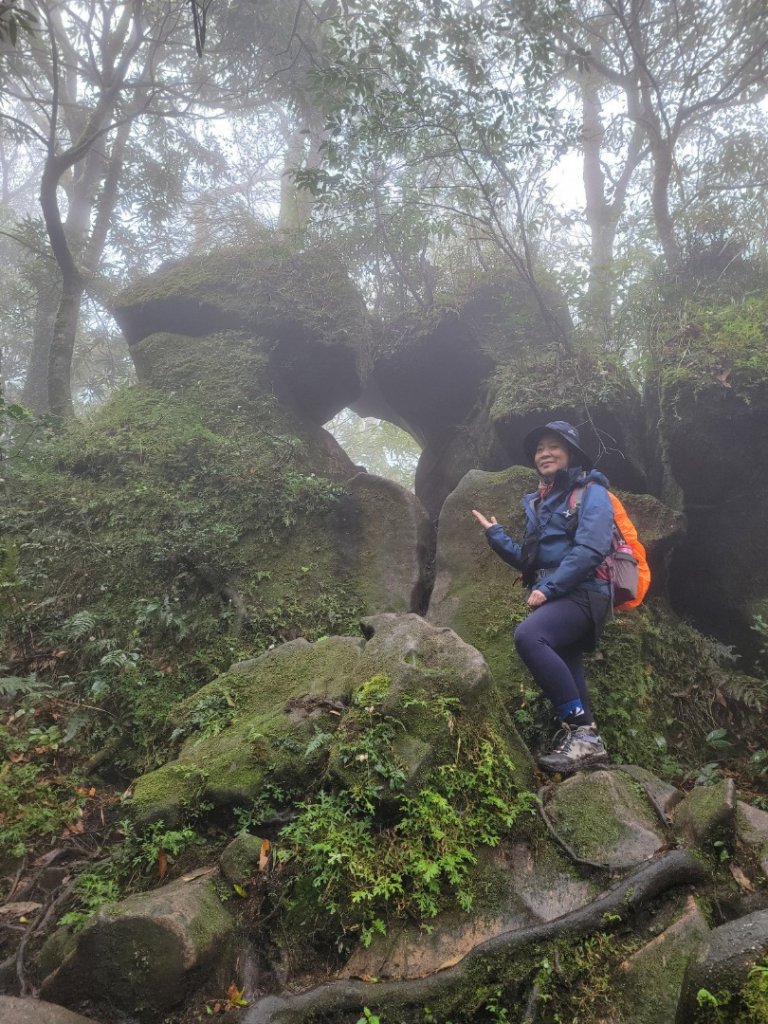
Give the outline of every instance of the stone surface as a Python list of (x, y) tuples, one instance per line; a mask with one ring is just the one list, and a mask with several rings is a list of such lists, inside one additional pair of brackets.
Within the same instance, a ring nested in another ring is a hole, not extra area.
[(754, 437), (765, 438), (768, 424), (768, 366), (766, 362), (765, 298), (761, 297), (721, 310), (707, 306), (687, 324), (684, 355), (678, 341), (669, 345), (662, 369), (661, 432), (671, 473), (682, 491), (688, 518), (688, 534), (672, 558), (670, 594), (675, 608), (691, 617), (697, 628), (733, 646), (749, 658), (758, 654), (760, 641), (753, 629), (755, 615), (768, 612), (768, 563), (763, 516), (759, 513), (768, 499), (768, 484), (764, 471), (755, 472)]
[(737, 801), (735, 822), (737, 838), (749, 848), (757, 861), (764, 876), (768, 877), (768, 812), (759, 809), (743, 801)]
[(241, 833), (227, 845), (220, 859), (220, 869), (223, 876), (230, 884), (243, 886), (253, 881), (258, 874), (264, 841), (259, 837), (246, 833)]
[(341, 524), (340, 533), (348, 538), (357, 582), (367, 613), (421, 611), (428, 588), (427, 566), (431, 527), (426, 511), (414, 494), (392, 481), (366, 473), (358, 473), (345, 486), (349, 495), (349, 514), (346, 524)]
[(639, 783), (662, 821), (670, 821), (675, 807), (684, 799), (684, 793), (638, 765), (620, 765), (621, 771)]
[(706, 1018), (697, 1016), (697, 994), (702, 987), (713, 994), (719, 991), (738, 991), (747, 979), (750, 971), (758, 962), (768, 955), (768, 910), (762, 910), (745, 916), (714, 929), (710, 934), (708, 946), (700, 959), (689, 964), (685, 978), (676, 1018), (676, 1024), (690, 1024)]
[[(482, 655), (450, 629), (435, 627), (418, 615), (384, 614), (365, 618), (361, 625), (367, 639), (354, 673), (356, 687), (362, 687), (372, 677), (385, 677), (386, 691), (381, 704), (381, 712), (392, 717), (402, 726), (402, 733), (394, 742), (406, 775), (405, 793), (416, 791), (434, 764), (451, 762), (455, 758), (454, 716), (460, 716), (462, 728), (494, 733), (503, 744), (518, 771), (520, 788), (529, 788), (533, 783), (533, 764), (530, 754), (514, 728)], [(330, 767), (341, 780), (347, 775), (332, 745)], [(345, 720), (339, 735), (343, 744), (345, 733), (357, 729), (356, 713)]]
[(481, 857), (478, 890), (494, 893), (492, 904), (479, 896), (477, 905), (468, 913), (455, 912), (439, 915), (428, 934), (414, 925), (402, 922), (385, 936), (376, 936), (368, 949), (359, 947), (339, 973), (339, 977), (384, 978), (410, 978), (425, 977), (458, 962), (476, 945), (502, 933), (549, 921), (589, 903), (597, 894), (597, 886), (575, 877), (567, 861), (549, 845), (534, 846), (522, 842), (482, 852)]
[(653, 856), (666, 842), (664, 831), (646, 798), (638, 792), (634, 783), (622, 772), (600, 770), (588, 773), (579, 773), (554, 787), (545, 803), (545, 809), (556, 834), (580, 859), (617, 868), (629, 868)]
[(0, 995), (0, 1024), (94, 1024), (93, 1019), (72, 1012), (59, 1005), (33, 998), (20, 998)]
[(674, 814), (675, 829), (692, 845), (700, 845), (715, 838), (722, 831), (730, 832), (733, 827), (736, 799), (735, 785), (733, 779), (726, 779), (713, 786), (694, 788), (676, 808)]
[[(393, 748), (407, 774), (409, 790), (416, 787), (438, 757), (451, 761), (454, 741), (450, 732), (451, 714), (443, 711), (442, 699), (453, 699), (464, 718), (498, 731), (520, 772), (520, 788), (531, 786), (533, 765), (529, 754), (510, 722), (482, 655), (447, 628), (435, 628), (418, 615), (385, 613), (362, 620), (366, 639), (330, 636), (311, 645), (301, 638), (240, 664), (193, 695), (170, 713), (174, 725), (189, 734), (177, 759), (136, 780), (130, 812), (142, 825), (160, 819), (176, 824), (186, 806), (204, 799), (217, 807), (246, 806), (258, 797), (265, 780), (301, 795), (326, 767), (329, 744), (310, 744), (319, 733), (330, 737), (344, 721), (346, 730), (355, 727), (348, 707), (354, 693), (373, 677), (386, 676), (387, 696), (383, 706), (403, 726)], [(345, 774), (330, 742), (330, 769)]]
[[(42, 997), (76, 1007), (87, 997), (93, 1003), (105, 1003), (139, 1016), (149, 1016), (183, 1002), (190, 989), (210, 976), (230, 951), (233, 923), (221, 903), (210, 878), (203, 876), (188, 882), (178, 880), (156, 890), (130, 897), (123, 902), (100, 909), (77, 934), (69, 938), (65, 958), (58, 963), (59, 945), (54, 969), (44, 977), (40, 990)], [(49, 961), (44, 948), (41, 958), (43, 965)]]
[(706, 945), (710, 928), (694, 897), (689, 895), (682, 911), (670, 925), (622, 964), (622, 975), (617, 986), (617, 1006), (622, 1024), (674, 1024), (684, 976), (687, 965)]
[(531, 471), (518, 466), (499, 473), (472, 471), (466, 474), (444, 503), (439, 519), (435, 563), (435, 582), (427, 614), (430, 623), (455, 629), (464, 639), (482, 651), (498, 684), (510, 697), (527, 677), (514, 651), (512, 636), (515, 627), (527, 614), (523, 587), (516, 582), (517, 572), (494, 554), (471, 513), (475, 507), (488, 516), (495, 516), (511, 535), (519, 535), (524, 527), (524, 517), (520, 503), (522, 495), (536, 487), (536, 475)]
[(193, 256), (135, 283), (118, 297), (113, 311), (130, 344), (140, 379), (155, 379), (159, 353), (151, 353), (137, 344), (150, 336), (171, 331), (193, 338), (229, 331), (249, 336), (267, 361), (266, 375), (280, 401), (300, 410), (302, 417), (320, 426), (359, 396), (370, 365), (370, 329), (362, 298), (339, 263), (327, 253), (295, 253), (276, 242), (268, 242), (259, 247)]

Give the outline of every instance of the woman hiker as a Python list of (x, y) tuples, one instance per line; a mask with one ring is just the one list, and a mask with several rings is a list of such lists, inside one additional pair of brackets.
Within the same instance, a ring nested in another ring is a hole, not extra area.
[[(608, 754), (594, 722), (585, 680), (583, 653), (594, 650), (601, 631), (612, 612), (611, 589), (606, 573), (600, 568), (611, 547), (614, 514), (604, 475), (593, 469), (592, 460), (581, 447), (578, 431), (566, 421), (554, 421), (530, 431), (523, 442), (526, 455), (540, 475), (539, 489), (522, 499), (528, 520), (522, 545), (510, 538), (496, 520), (473, 509), (474, 517), (485, 530), (489, 545), (502, 559), (523, 572), (523, 580), (530, 590), (527, 602), (532, 611), (515, 630), (515, 647), (539, 687), (552, 703), (565, 731), (557, 736), (552, 752), (539, 758), (539, 765), (548, 772), (569, 773), (608, 762)], [(570, 496), (575, 488), (584, 486), (578, 509)]]

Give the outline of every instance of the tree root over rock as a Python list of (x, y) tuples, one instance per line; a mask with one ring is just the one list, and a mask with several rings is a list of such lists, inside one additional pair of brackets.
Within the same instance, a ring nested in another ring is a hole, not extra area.
[(687, 851), (676, 850), (667, 853), (630, 873), (590, 904), (549, 922), (498, 935), (476, 946), (456, 965), (427, 978), (377, 983), (348, 980), (330, 982), (296, 995), (267, 996), (254, 1003), (243, 1019), (243, 1024), (302, 1024), (324, 1020), (342, 1021), (346, 1013), (359, 1015), (364, 1005), (383, 1013), (388, 1019), (405, 1020), (395, 1016), (395, 1011), (423, 1016), (423, 1006), (458, 1007), (467, 1003), (461, 997), (468, 989), (491, 983), (509, 970), (510, 962), (527, 947), (547, 943), (562, 937), (576, 937), (626, 922), (644, 905), (668, 889), (703, 881), (707, 875), (703, 864)]

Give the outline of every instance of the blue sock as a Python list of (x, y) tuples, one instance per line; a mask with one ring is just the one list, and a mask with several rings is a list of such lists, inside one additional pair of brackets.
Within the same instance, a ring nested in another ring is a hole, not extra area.
[(570, 726), (577, 727), (591, 724), (591, 716), (586, 713), (580, 700), (576, 699), (565, 703), (556, 707), (556, 712), (560, 718), (560, 720)]

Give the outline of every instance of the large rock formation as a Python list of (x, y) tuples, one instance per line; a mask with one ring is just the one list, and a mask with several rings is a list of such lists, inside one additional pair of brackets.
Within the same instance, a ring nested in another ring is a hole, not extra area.
[(681, 490), (689, 529), (685, 541), (676, 550), (672, 564), (671, 595), (674, 605), (692, 617), (698, 627), (753, 657), (760, 643), (752, 628), (757, 615), (768, 618), (768, 562), (763, 510), (768, 499), (764, 454), (768, 430), (768, 334), (765, 298), (752, 298), (741, 304), (693, 309), (685, 323), (669, 327), (658, 372), (661, 383), (660, 426), (668, 472)]
[(113, 309), (130, 345), (140, 379), (156, 380), (158, 361), (165, 361), (161, 344), (138, 344), (154, 335), (170, 332), (192, 339), (228, 332), (247, 338), (266, 360), (268, 376), (280, 400), (298, 410), (311, 422), (321, 425), (359, 396), (370, 364), (370, 327), (361, 298), (341, 266), (329, 254), (320, 252), (298, 254), (271, 240), (256, 249), (200, 255), (161, 270), (122, 293)]

